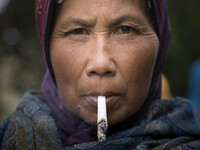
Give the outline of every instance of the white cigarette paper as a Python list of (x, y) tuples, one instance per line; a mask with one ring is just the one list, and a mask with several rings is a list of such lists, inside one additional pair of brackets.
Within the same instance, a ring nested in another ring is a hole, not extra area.
[(102, 142), (102, 141), (106, 140), (106, 134), (108, 125), (107, 120), (106, 102), (106, 97), (104, 96), (98, 96), (98, 108), (97, 112), (98, 110), (97, 126), (97, 130), (98, 130), (97, 132), (98, 140)]

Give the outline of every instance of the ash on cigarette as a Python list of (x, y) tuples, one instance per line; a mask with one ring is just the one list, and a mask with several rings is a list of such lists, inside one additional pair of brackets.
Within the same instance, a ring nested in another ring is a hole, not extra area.
[(102, 142), (106, 140), (106, 136), (107, 128), (106, 122), (103, 118), (98, 124), (98, 134), (97, 132), (98, 139), (101, 143)]

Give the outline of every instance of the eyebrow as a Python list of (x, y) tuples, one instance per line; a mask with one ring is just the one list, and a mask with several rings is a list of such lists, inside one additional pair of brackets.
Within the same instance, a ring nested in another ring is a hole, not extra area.
[(68, 27), (68, 26), (77, 25), (87, 27), (91, 27), (95, 26), (96, 22), (95, 24), (96, 20), (95, 21), (79, 18), (69, 18), (65, 21), (61, 22), (59, 26), (64, 29)]
[(126, 14), (128, 15), (124, 15), (116, 19), (112, 19), (114, 20), (110, 22), (112, 23), (109, 25), (114, 26), (121, 24), (125, 22), (129, 22), (129, 21), (141, 26), (142, 25), (144, 25), (144, 22), (137, 16), (135, 16), (131, 14)]
[[(77, 26), (90, 27), (94, 27), (96, 23), (96, 19), (94, 20), (85, 19), (79, 18), (69, 18), (65, 21), (61, 22), (59, 26), (64, 29), (68, 27), (68, 26), (79, 25)], [(127, 21), (133, 22), (138, 25), (144, 25), (144, 22), (137, 16), (135, 16), (131, 14), (126, 14), (128, 15), (124, 15), (116, 18), (116, 19), (114, 18), (110, 20), (109, 21), (109, 27), (111, 27), (116, 26), (125, 22), (129, 22)]]

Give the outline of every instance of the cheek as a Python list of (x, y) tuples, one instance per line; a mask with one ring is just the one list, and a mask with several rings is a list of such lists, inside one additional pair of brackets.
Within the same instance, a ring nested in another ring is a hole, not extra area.
[(58, 88), (61, 98), (62, 99), (64, 104), (69, 110), (73, 112), (78, 109), (78, 99), (76, 95), (77, 84), (79, 80), (81, 74), (83, 70), (83, 62), (83, 57), (80, 57), (80, 53), (79, 55), (78, 50), (75, 45), (74, 47), (68, 46), (65, 42), (61, 42), (57, 41), (56, 42), (52, 42), (51, 47), (51, 60)]
[(66, 44), (64, 41), (64, 44), (60, 42), (54, 42), (57, 44), (52, 44), (51, 49), (51, 59), (53, 68), (56, 78), (57, 84), (64, 84), (69, 83), (67, 84), (73, 86), (73, 84), (75, 84), (80, 76), (83, 70), (83, 65), (84, 59), (83, 55), (81, 55), (79, 51), (80, 51), (75, 45), (73, 46), (68, 45), (70, 44)]
[(120, 49), (119, 52), (121, 53), (117, 54), (120, 56), (118, 65), (121, 71), (121, 73), (129, 86), (130, 87), (137, 91), (146, 89), (145, 90), (147, 91), (149, 87), (156, 58), (157, 54), (158, 46), (157, 42), (153, 42), (148, 40), (145, 41), (145, 39), (142, 40), (140, 39), (136, 40), (130, 44), (119, 46), (120, 45), (116, 46)]
[(148, 92), (151, 81), (153, 71), (156, 58), (157, 54), (157, 50), (158, 48), (157, 44), (145, 44), (138, 42), (135, 41), (134, 44), (127, 45), (125, 48), (125, 46), (119, 47), (119, 46), (117, 47), (124, 51), (122, 51), (118, 50), (122, 53), (119, 54), (119, 60), (118, 67), (125, 81), (128, 86), (127, 99), (125, 110), (124, 113), (125, 111), (126, 116), (129, 116), (134, 113), (138, 111), (142, 105), (145, 99)]

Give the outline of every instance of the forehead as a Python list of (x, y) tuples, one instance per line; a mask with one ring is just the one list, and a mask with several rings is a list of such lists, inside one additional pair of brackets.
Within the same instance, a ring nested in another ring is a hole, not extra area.
[(107, 15), (112, 14), (124, 12), (129, 11), (134, 11), (139, 10), (145, 13), (146, 13), (146, 0), (64, 0), (59, 10), (59, 15), (60, 13), (63, 14), (63, 12), (66, 16), (66, 13), (72, 16), (73, 16), (74, 13), (78, 14), (83, 15), (83, 13), (89, 15), (94, 14), (100, 11), (104, 11)]

